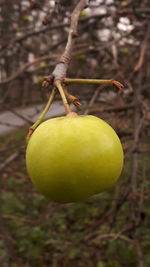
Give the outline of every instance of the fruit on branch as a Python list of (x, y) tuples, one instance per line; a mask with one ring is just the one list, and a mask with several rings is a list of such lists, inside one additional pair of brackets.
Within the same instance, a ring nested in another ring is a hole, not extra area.
[(33, 133), (29, 140), (26, 153), (26, 161), (27, 169), (33, 183), (38, 190), (50, 200), (62, 203), (80, 201), (105, 190), (114, 184), (120, 176), (123, 164), (123, 153), (122, 146), (118, 137), (114, 130), (104, 121), (94, 116), (79, 116), (71, 112), (68, 116), (50, 119), (42, 123)]

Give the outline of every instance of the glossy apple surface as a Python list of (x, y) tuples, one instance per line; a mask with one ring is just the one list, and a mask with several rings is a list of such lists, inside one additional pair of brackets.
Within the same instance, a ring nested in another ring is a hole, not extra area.
[(79, 116), (71, 117), (67, 116), (50, 119), (42, 123), (34, 132), (30, 138), (27, 148), (26, 155), (26, 161), (27, 169), (33, 183), (38, 190), (50, 200), (62, 203), (73, 202), (83, 200), (97, 193), (104, 191), (115, 183), (119, 177), (123, 166), (123, 153), (122, 146), (118, 137), (114, 130), (104, 121), (94, 116)]

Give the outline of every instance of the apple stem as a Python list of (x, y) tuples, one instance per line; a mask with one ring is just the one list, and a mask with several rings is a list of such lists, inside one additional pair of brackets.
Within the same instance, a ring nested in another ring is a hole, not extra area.
[(95, 84), (93, 83), (98, 84), (112, 84), (112, 80), (98, 79), (87, 79), (73, 78), (67, 78), (67, 77), (63, 79), (63, 82), (66, 83), (82, 83)]
[(67, 100), (65, 93), (60, 80), (55, 80), (54, 85), (55, 83), (56, 88), (57, 87), (62, 99), (66, 112), (66, 114), (70, 113), (71, 111), (70, 107)]
[(28, 140), (34, 131), (39, 125), (43, 120), (51, 105), (54, 97), (55, 96), (56, 88), (53, 88), (51, 92), (47, 103), (44, 109), (39, 117), (35, 123), (29, 128), (27, 138), (27, 142)]
[(119, 92), (122, 91), (123, 87), (124, 87), (121, 83), (117, 81), (112, 79), (108, 80), (102, 79), (86, 79), (70, 78), (63, 78), (63, 82), (67, 84), (68, 83), (81, 83), (96, 84), (110, 84), (115, 86), (119, 91)]
[(70, 94), (66, 88), (65, 89), (63, 85), (63, 89), (65, 94), (68, 101), (74, 104), (75, 107), (76, 105), (76, 107), (81, 105), (81, 104), (78, 98)]

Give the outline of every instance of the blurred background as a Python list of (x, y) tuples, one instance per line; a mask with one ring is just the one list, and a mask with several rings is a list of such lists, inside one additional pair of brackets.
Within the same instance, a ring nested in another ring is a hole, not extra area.
[[(125, 154), (125, 162), (122, 176), (117, 184), (108, 191), (90, 198), (83, 202), (62, 205), (49, 202), (36, 191), (28, 176), (25, 165), (25, 151), (26, 145), (25, 138), (29, 127), (33, 124), (48, 100), (50, 89), (43, 89), (41, 85), (44, 78), (52, 72), (64, 49), (67, 40), (71, 12), (78, 1), (74, 0), (0, 0), (0, 27), (1, 31), (0, 56), (0, 207), (0, 267), (41, 267), (48, 266), (57, 267), (61, 266), (66, 267), (122, 267), (126, 266), (145, 267), (150, 266), (150, 230), (149, 226), (150, 216), (150, 182), (149, 178), (150, 166), (150, 66), (150, 11), (149, 0), (127, 0), (123, 1), (111, 0), (93, 0), (81, 13), (79, 25), (79, 33), (73, 53), (73, 58), (68, 73), (68, 77), (75, 78), (115, 79), (123, 83), (125, 87), (123, 93), (119, 94), (113, 86), (85, 85), (69, 85), (68, 90), (79, 99), (82, 105), (77, 110), (79, 114), (93, 114), (105, 120), (114, 128), (121, 139)], [(48, 118), (64, 114), (64, 109), (58, 94), (53, 104), (47, 115)]]

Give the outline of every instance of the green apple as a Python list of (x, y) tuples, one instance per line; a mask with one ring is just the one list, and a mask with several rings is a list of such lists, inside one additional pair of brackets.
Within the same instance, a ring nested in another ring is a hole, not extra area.
[(91, 115), (85, 116), (72, 115), (54, 118), (41, 123), (31, 136), (27, 147), (26, 156), (26, 161), (27, 169), (33, 183), (38, 190), (50, 200), (53, 201), (63, 203), (79, 201), (83, 200), (93, 195), (103, 191), (112, 186), (116, 182), (120, 175), (123, 164), (123, 151), (121, 143), (115, 131), (103, 120)]

